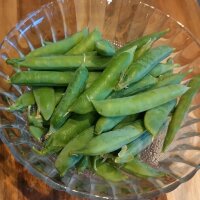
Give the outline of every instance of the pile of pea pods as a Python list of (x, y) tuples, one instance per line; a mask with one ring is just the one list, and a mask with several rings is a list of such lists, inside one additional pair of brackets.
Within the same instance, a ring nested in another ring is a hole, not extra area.
[(29, 133), (37, 140), (43, 144), (43, 149), (33, 149), (38, 154), (42, 156), (53, 154), (58, 155), (54, 165), (62, 177), (70, 169), (75, 169), (80, 173), (90, 170), (109, 181), (115, 182), (127, 180), (129, 174), (141, 177), (157, 177), (166, 175), (158, 168), (154, 168), (140, 159), (140, 153), (149, 146), (168, 122), (169, 124), (163, 146), (164, 152), (172, 142), (188, 111), (193, 98), (200, 88), (200, 77), (195, 76), (185, 85), (180, 83), (192, 72), (173, 74), (174, 69), (179, 67), (170, 56), (174, 49), (167, 45), (152, 47), (154, 42), (169, 32), (169, 30), (153, 33), (139, 38), (126, 44), (122, 48), (117, 48), (111, 43), (103, 38), (99, 30), (95, 29), (91, 32), (86, 28), (58, 42), (45, 42), (43, 46), (34, 50), (23, 58), (13, 58), (7, 59), (7, 63), (13, 66), (17, 71), (10, 79), (10, 83), (22, 86), (27, 86), (31, 89), (24, 93), (9, 107), (9, 111), (25, 111), (27, 115)]

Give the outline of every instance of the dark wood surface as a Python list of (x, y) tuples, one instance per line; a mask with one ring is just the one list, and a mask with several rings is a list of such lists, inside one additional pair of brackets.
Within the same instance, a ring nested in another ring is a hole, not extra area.
[[(69, 195), (64, 192), (60, 192), (52, 189), (42, 182), (30, 174), (25, 168), (15, 161), (13, 157), (6, 146), (0, 142), (0, 200), (69, 200), (76, 200), (80, 199)], [(166, 1), (162, 0), (144, 0), (144, 2), (148, 3), (157, 7), (163, 11), (169, 14), (174, 18), (184, 24), (196, 37), (200, 38), (200, 30), (199, 26), (200, 18), (200, 8), (198, 5), (197, 0), (170, 0)], [(0, 40), (2, 40), (5, 35), (16, 23), (16, 22), (26, 16), (26, 14), (36, 9), (42, 5), (46, 3), (52, 1), (50, 0), (0, 0)], [(160, 200), (200, 200), (200, 192), (199, 188), (200, 182), (200, 175), (198, 172), (194, 178), (187, 183), (182, 185), (176, 190), (166, 195), (161, 196), (155, 199)]]

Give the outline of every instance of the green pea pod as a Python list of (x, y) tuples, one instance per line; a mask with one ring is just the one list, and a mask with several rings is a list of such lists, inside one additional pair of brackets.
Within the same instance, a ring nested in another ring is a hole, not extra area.
[(98, 29), (95, 29), (95, 30), (88, 35), (88, 36), (75, 46), (69, 51), (68, 50), (67, 54), (75, 55), (87, 52), (93, 51), (95, 49), (95, 45), (96, 41), (100, 40), (101, 38), (101, 34)]
[(136, 50), (135, 57), (134, 59), (137, 60), (139, 58), (146, 52), (150, 49), (154, 41), (155, 40), (149, 39), (149, 41), (140, 48)]
[(6, 61), (9, 65), (10, 64), (14, 65), (14, 67), (24, 67), (29, 68), (35, 70), (47, 70), (52, 71), (50, 70), (59, 71), (66, 71), (75, 70), (82, 65), (85, 65), (88, 69), (89, 71), (96, 70), (101, 71), (105, 69), (106, 65), (110, 60), (111, 59), (107, 57), (88, 55), (59, 55), (57, 56), (52, 56), (32, 57), (27, 57), (24, 59), (9, 59)]
[(14, 103), (14, 104), (9, 107), (10, 112), (11, 111), (20, 110), (31, 105), (35, 104), (35, 99), (33, 94), (30, 90), (30, 92), (26, 92), (19, 97)]
[(168, 129), (164, 142), (163, 146), (163, 150), (164, 152), (167, 148), (172, 142), (177, 132), (180, 128), (183, 121), (188, 111), (191, 104), (192, 100), (199, 90), (200, 86), (200, 77), (198, 76), (194, 78), (189, 82), (188, 87), (190, 88), (186, 93), (182, 95), (180, 99), (173, 115), (169, 124)]
[(48, 45), (38, 48), (28, 54), (28, 57), (34, 57), (41, 56), (54, 55), (63, 54), (65, 53), (73, 47), (78, 43), (84, 38), (88, 35), (88, 29), (86, 28), (81, 31), (76, 33), (69, 37), (63, 40), (53, 43), (48, 43)]
[(161, 177), (165, 175), (165, 174), (157, 169), (156, 169), (145, 163), (135, 158), (135, 159), (130, 162), (125, 164), (123, 168), (123, 169), (132, 174), (143, 178), (154, 177)]
[(95, 132), (97, 135), (110, 130), (116, 126), (116, 125), (127, 118), (131, 118), (132, 122), (137, 118), (137, 115), (131, 115), (133, 116), (128, 116), (112, 117), (100, 117), (97, 122), (95, 128)]
[(141, 136), (134, 140), (129, 144), (123, 148), (121, 150), (118, 154), (118, 157), (115, 158), (115, 162), (118, 163), (125, 163), (129, 162), (135, 158), (135, 156), (148, 147), (152, 142), (153, 138), (151, 134), (146, 131), (141, 135)]
[(118, 169), (114, 167), (110, 164), (105, 162), (101, 163), (102, 162), (97, 162), (96, 167), (96, 174), (104, 178), (105, 180), (113, 182), (117, 182), (124, 181), (128, 179), (128, 176), (124, 174)]
[(154, 137), (157, 136), (160, 130), (163, 125), (167, 120), (168, 117), (170, 113), (176, 105), (176, 100), (173, 100), (169, 102), (159, 106), (151, 109), (146, 112), (144, 118), (144, 123), (146, 128), (149, 133), (151, 133)]
[(169, 76), (173, 74), (173, 70), (171, 70), (161, 75), (163, 77)]
[(173, 60), (171, 59), (172, 58), (168, 59), (166, 63), (160, 63), (154, 68), (152, 68), (154, 69), (150, 71), (150, 74), (155, 77), (157, 77), (168, 72), (169, 72), (175, 68), (181, 66), (178, 64), (174, 64)]
[(171, 54), (173, 50), (171, 47), (167, 46), (160, 46), (151, 49), (143, 54), (139, 59), (132, 63), (128, 69), (125, 73), (124, 76), (122, 76), (116, 88), (116, 90), (119, 90), (127, 87), (127, 86), (140, 80), (145, 76), (160, 62)]
[(41, 128), (34, 126), (29, 126), (29, 130), (32, 136), (39, 141), (40, 141), (41, 137), (45, 134), (45, 130)]
[[(74, 72), (67, 72), (47, 71), (23, 71), (25, 72), (20, 72), (16, 73), (12, 76), (10, 81), (11, 81), (12, 84), (22, 85), (31, 86), (58, 86), (67, 86), (74, 78)], [(89, 72), (89, 76), (86, 87), (88, 87), (99, 77), (101, 73), (97, 72)]]
[(85, 129), (91, 127), (96, 120), (96, 113), (87, 113), (89, 114), (81, 115), (72, 115), (65, 123), (62, 127), (52, 134), (50, 136), (47, 140), (45, 144), (45, 147), (41, 151), (35, 150), (38, 154), (43, 155), (60, 151), (67, 143), (75, 137)]
[(167, 29), (161, 32), (157, 32), (144, 36), (141, 37), (136, 40), (134, 40), (130, 42), (129, 42), (122, 47), (117, 50), (117, 53), (120, 53), (125, 51), (133, 47), (133, 46), (137, 46), (138, 49), (142, 47), (144, 45), (150, 40), (155, 41), (162, 37), (163, 36), (170, 31), (168, 30), (170, 29)]
[(79, 163), (78, 162), (77, 169), (78, 173), (84, 172), (85, 170), (90, 168), (91, 167), (90, 158), (89, 156), (83, 156)]
[(59, 89), (55, 90), (55, 99), (56, 105), (59, 103), (65, 92), (66, 91), (62, 89)]
[(51, 125), (50, 129), (54, 129), (55, 130), (62, 126), (63, 124), (69, 116), (69, 109), (72, 104), (78, 97), (83, 91), (85, 89), (87, 78), (88, 80), (88, 69), (82, 66), (75, 72), (74, 79), (71, 83), (70, 83), (66, 90), (66, 91), (61, 100), (57, 106), (51, 118), (50, 125), (51, 123)]
[(81, 114), (85, 114), (85, 113), (93, 111), (94, 109), (91, 102), (92, 99), (104, 99), (109, 96), (109, 95), (113, 90), (113, 89), (117, 83), (120, 75), (126, 70), (131, 63), (133, 59), (133, 55), (136, 48), (137, 47), (133, 47), (132, 52), (125, 52), (113, 57), (106, 68), (99, 77), (92, 85), (92, 86), (85, 90), (73, 105), (72, 104), (71, 111), (73, 112)]
[(189, 88), (183, 85), (170, 85), (168, 86), (163, 87), (156, 89), (147, 91), (128, 97), (112, 99), (100, 100), (92, 100), (92, 102), (96, 110), (101, 116), (111, 117), (129, 115), (139, 113), (145, 111), (163, 104), (175, 99), (185, 93), (188, 89)]
[(38, 107), (39, 113), (40, 111), (45, 120), (49, 120), (51, 116), (53, 113), (55, 106), (55, 93), (53, 88), (45, 87), (41, 87), (43, 88), (38, 88), (33, 90), (33, 92), (35, 99), (36, 103)]
[(148, 74), (149, 75), (147, 75), (139, 81), (130, 85), (126, 88), (118, 91), (113, 92), (109, 98), (111, 99), (112, 98), (116, 98), (129, 96), (134, 94), (140, 92), (144, 91), (154, 86), (158, 81), (157, 79), (152, 76)]
[(187, 76), (187, 73), (182, 73), (184, 74), (173, 74), (165, 76), (161, 76), (156, 84), (150, 89), (154, 89), (170, 85), (175, 84), (180, 84), (183, 79)]
[(94, 127), (90, 127), (79, 134), (67, 144), (59, 154), (55, 162), (55, 165), (61, 176), (64, 176), (65, 173), (79, 161), (83, 157), (80, 155), (73, 155), (73, 152), (80, 149), (84, 148), (87, 144), (93, 137), (94, 133)]
[[(137, 138), (144, 132), (143, 127), (136, 127), (135, 124), (134, 124), (121, 128), (123, 129), (119, 129), (103, 133), (102, 134), (95, 137), (91, 140), (90, 141), (85, 148), (75, 152), (76, 153), (82, 155), (90, 155), (92, 156), (101, 155), (112, 152), (131, 142), (132, 141)], [(111, 143), (107, 141), (112, 141), (112, 143)]]
[(96, 49), (99, 54), (103, 56), (112, 56), (114, 55), (116, 51), (115, 52), (115, 48), (109, 41), (105, 40), (100, 40), (96, 42)]

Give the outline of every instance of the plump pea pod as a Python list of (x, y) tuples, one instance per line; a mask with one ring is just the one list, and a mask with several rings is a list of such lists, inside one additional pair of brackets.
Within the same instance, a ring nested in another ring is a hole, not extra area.
[(36, 103), (38, 107), (39, 113), (40, 111), (45, 120), (49, 120), (54, 110), (55, 106), (55, 92), (53, 88), (47, 87), (41, 87), (43, 88), (38, 88), (33, 90), (33, 92), (35, 99)]
[(88, 29), (86, 28), (81, 31), (76, 33), (69, 37), (63, 40), (53, 43), (48, 43), (48, 45), (38, 48), (28, 54), (28, 57), (45, 56), (50, 55), (54, 55), (63, 54), (70, 50), (73, 47), (78, 43), (84, 38), (88, 35)]
[(158, 82), (154, 85), (152, 89), (154, 89), (170, 85), (175, 84), (180, 84), (183, 79), (187, 76), (187, 73), (182, 73), (184, 74), (173, 74), (165, 76), (161, 76), (158, 80)]
[(88, 69), (83, 66), (82, 66), (75, 72), (74, 79), (69, 85), (66, 90), (66, 91), (61, 100), (57, 106), (51, 118), (50, 125), (51, 123), (51, 128), (49, 129), (53, 129), (55, 130), (62, 126), (63, 124), (69, 116), (69, 108), (72, 104), (78, 97), (83, 91), (85, 89), (87, 78), (88, 80)]
[(69, 51), (68, 50), (67, 54), (74, 55), (75, 55), (87, 52), (93, 51), (95, 49), (95, 45), (96, 41), (100, 40), (101, 38), (101, 34), (98, 29), (95, 29), (95, 30), (88, 35), (88, 36), (75, 46)]
[(125, 52), (113, 57), (106, 68), (102, 73), (100, 77), (93, 83), (91, 87), (90, 87), (86, 90), (84, 92), (72, 106), (71, 111), (76, 113), (83, 114), (94, 110), (94, 109), (91, 102), (92, 99), (104, 99), (109, 96), (109, 95), (113, 90), (113, 89), (117, 83), (120, 76), (128, 67), (131, 63), (133, 59), (133, 55), (136, 48), (135, 46), (130, 52)]
[(115, 52), (115, 48), (109, 41), (105, 40), (100, 40), (96, 42), (96, 50), (98, 53), (99, 54), (103, 56), (112, 56), (114, 55), (116, 51)]
[(110, 62), (110, 58), (98, 56), (94, 56), (90, 55), (89, 56), (85, 55), (79, 55), (75, 56), (71, 55), (57, 55), (59, 56), (33, 57), (28, 57), (23, 60), (24, 59), (8, 59), (6, 62), (9, 64), (13, 64), (15, 68), (16, 67), (26, 67), (35, 70), (47, 70), (52, 71), (50, 70), (60, 71), (58, 70), (64, 71), (75, 70), (82, 65), (85, 65), (90, 71), (94, 70), (98, 70), (101, 71), (106, 67), (106, 63)]
[(149, 75), (147, 75), (139, 81), (130, 85), (126, 88), (118, 91), (113, 92), (110, 96), (109, 98), (111, 99), (112, 98), (126, 97), (134, 94), (140, 92), (144, 91), (154, 86), (159, 81), (156, 78), (148, 74)]
[(139, 59), (132, 63), (124, 75), (125, 76), (122, 76), (116, 88), (118, 90), (125, 88), (129, 85), (136, 82), (140, 80), (145, 76), (160, 62), (171, 54), (173, 50), (171, 47), (167, 46), (160, 46), (151, 49), (143, 54)]
[(116, 126), (117, 124), (124, 120), (126, 120), (126, 118), (131, 118), (132, 123), (137, 117), (137, 115), (130, 115), (132, 116), (128, 116), (112, 117), (100, 117), (97, 122), (95, 128), (95, 133), (98, 134), (102, 134), (100, 133), (108, 131), (110, 130)]
[(146, 128), (149, 133), (151, 133), (154, 137), (157, 136), (164, 123), (166, 122), (168, 117), (170, 113), (176, 105), (176, 100), (173, 100), (157, 107), (151, 109), (146, 112), (144, 118), (144, 123)]
[(125, 164), (123, 168), (123, 169), (132, 174), (143, 178), (152, 177), (161, 177), (165, 175), (165, 174), (157, 169), (156, 169), (145, 163), (135, 158), (135, 159), (130, 162)]
[(14, 104), (9, 107), (10, 112), (11, 111), (20, 110), (31, 105), (35, 104), (35, 99), (33, 94), (30, 90), (30, 92), (26, 92), (19, 97), (14, 103)]
[(97, 116), (96, 117), (96, 113), (87, 113), (89, 114), (81, 115), (72, 115), (65, 123), (62, 127), (52, 134), (50, 136), (46, 142), (45, 147), (45, 148), (40, 151), (36, 150), (35, 150), (38, 154), (43, 155), (60, 151), (69, 141), (75, 137), (85, 129), (86, 129), (92, 126), (96, 120)]
[(166, 63), (160, 63), (154, 68), (152, 68), (154, 69), (150, 71), (150, 74), (155, 77), (157, 77), (170, 71), (174, 69), (175, 68), (180, 66), (179, 64), (175, 64), (171, 58), (169, 59), (168, 59)]
[(168, 86), (162, 87), (157, 89), (146, 91), (142, 93), (137, 94), (133, 96), (121, 98), (112, 99), (100, 100), (92, 100), (92, 102), (95, 108), (99, 114), (103, 116), (110, 117), (129, 115), (139, 113), (145, 111), (163, 104), (175, 99), (185, 93), (188, 89), (189, 88), (183, 85), (170, 85)]
[(95, 170), (96, 174), (102, 177), (106, 180), (112, 182), (117, 182), (124, 181), (128, 179), (128, 176), (124, 174), (115, 167), (110, 164), (111, 163), (103, 162), (97, 162)]
[[(143, 132), (143, 128), (139, 127), (137, 127), (133, 124), (134, 125), (129, 125), (120, 129), (115, 130), (103, 133), (102, 134), (95, 137), (89, 142), (86, 147), (74, 153), (76, 153), (82, 155), (90, 155), (92, 156), (101, 155), (112, 152), (116, 150), (129, 143), (140, 136)], [(107, 141), (112, 141), (112, 143), (111, 143)]]
[(91, 167), (90, 158), (89, 156), (83, 156), (82, 158), (77, 165), (77, 169), (78, 173), (84, 172), (85, 170), (90, 168)]
[[(12, 84), (22, 85), (31, 86), (52, 86), (56, 87), (61, 86), (67, 86), (74, 78), (74, 72), (65, 72), (47, 71), (23, 71), (25, 72), (20, 72), (16, 73), (12, 76), (10, 80)], [(88, 87), (99, 77), (101, 73), (97, 72), (89, 72), (89, 76), (86, 87)]]
[(189, 82), (188, 87), (190, 88), (186, 93), (182, 95), (180, 99), (173, 115), (169, 124), (168, 129), (164, 142), (163, 146), (163, 150), (164, 152), (167, 148), (172, 142), (177, 132), (180, 128), (183, 121), (189, 109), (192, 100), (199, 90), (200, 86), (200, 78), (199, 76), (194, 78)]
[(79, 162), (82, 157), (81, 155), (73, 155), (74, 151), (76, 151), (85, 147), (89, 141), (93, 138), (94, 134), (94, 126), (91, 127), (85, 130), (81, 133), (79, 134), (67, 144), (59, 154), (55, 162), (55, 165), (61, 176), (64, 176), (65, 173), (78, 162)]
[(42, 136), (45, 134), (45, 130), (42, 128), (34, 126), (29, 126), (29, 130), (31, 134), (36, 140), (40, 141)]
[(153, 138), (151, 134), (146, 131), (142, 134), (142, 135), (130, 143), (126, 146), (124, 146), (118, 154), (118, 157), (115, 158), (115, 162), (118, 163), (125, 163), (129, 162), (135, 158), (135, 156), (141, 152), (149, 146), (152, 142)]
[(142, 47), (144, 45), (150, 40), (152, 41), (156, 41), (157, 40), (163, 36), (168, 32), (169, 32), (169, 29), (168, 29), (166, 30), (165, 30), (161, 32), (157, 32), (144, 36), (141, 37), (136, 40), (134, 40), (130, 42), (129, 42), (122, 47), (117, 50), (117, 53), (120, 53), (125, 51), (133, 47), (133, 46), (137, 46), (138, 49)]

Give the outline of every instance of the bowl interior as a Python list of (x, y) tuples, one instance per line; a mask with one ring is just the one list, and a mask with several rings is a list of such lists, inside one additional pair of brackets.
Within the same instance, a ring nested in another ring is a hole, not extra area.
[(86, 0), (82, 1), (74, 0), (58, 0), (53, 3), (46, 4), (38, 10), (28, 15), (27, 18), (19, 22), (8, 34), (4, 39), (1, 45), (0, 52), (0, 83), (1, 87), (0, 92), (0, 118), (1, 122), (0, 127), (0, 136), (3, 142), (9, 147), (16, 159), (24, 165), (31, 173), (40, 178), (49, 185), (54, 188), (60, 190), (64, 190), (72, 194), (76, 194), (83, 197), (113, 199), (127, 199), (150, 198), (161, 193), (169, 192), (193, 176), (198, 169), (200, 164), (199, 109), (199, 94), (195, 97), (189, 113), (175, 140), (166, 153), (161, 153), (160, 149), (166, 129), (164, 130), (154, 142), (142, 155), (145, 160), (152, 164), (159, 164), (160, 168), (168, 174), (166, 177), (154, 179), (150, 178), (146, 179), (142, 179), (131, 176), (128, 181), (114, 184), (106, 181), (90, 173), (78, 174), (73, 170), (69, 171), (63, 178), (60, 178), (54, 166), (54, 155), (42, 157), (35, 154), (32, 150), (33, 146), (41, 146), (41, 144), (35, 141), (30, 135), (27, 130), (26, 113), (22, 114), (18, 112), (10, 113), (6, 109), (17, 97), (27, 89), (26, 87), (18, 87), (9, 83), (9, 77), (15, 72), (12, 67), (6, 64), (6, 58), (23, 57), (29, 52), (36, 48), (44, 45), (44, 41), (57, 41), (66, 37), (86, 27), (91, 31), (97, 26), (102, 33), (103, 37), (111, 41), (118, 47), (129, 41), (150, 33), (163, 30), (169, 28), (170, 32), (156, 42), (154, 46), (167, 44), (175, 48), (174, 52), (171, 56), (175, 62), (182, 66), (175, 73), (186, 71), (193, 68), (191, 75), (188, 79), (192, 76), (200, 73), (200, 46), (190, 32), (182, 25), (160, 11), (144, 3), (133, 0), (118, 0), (114, 1), (98, 0)]

